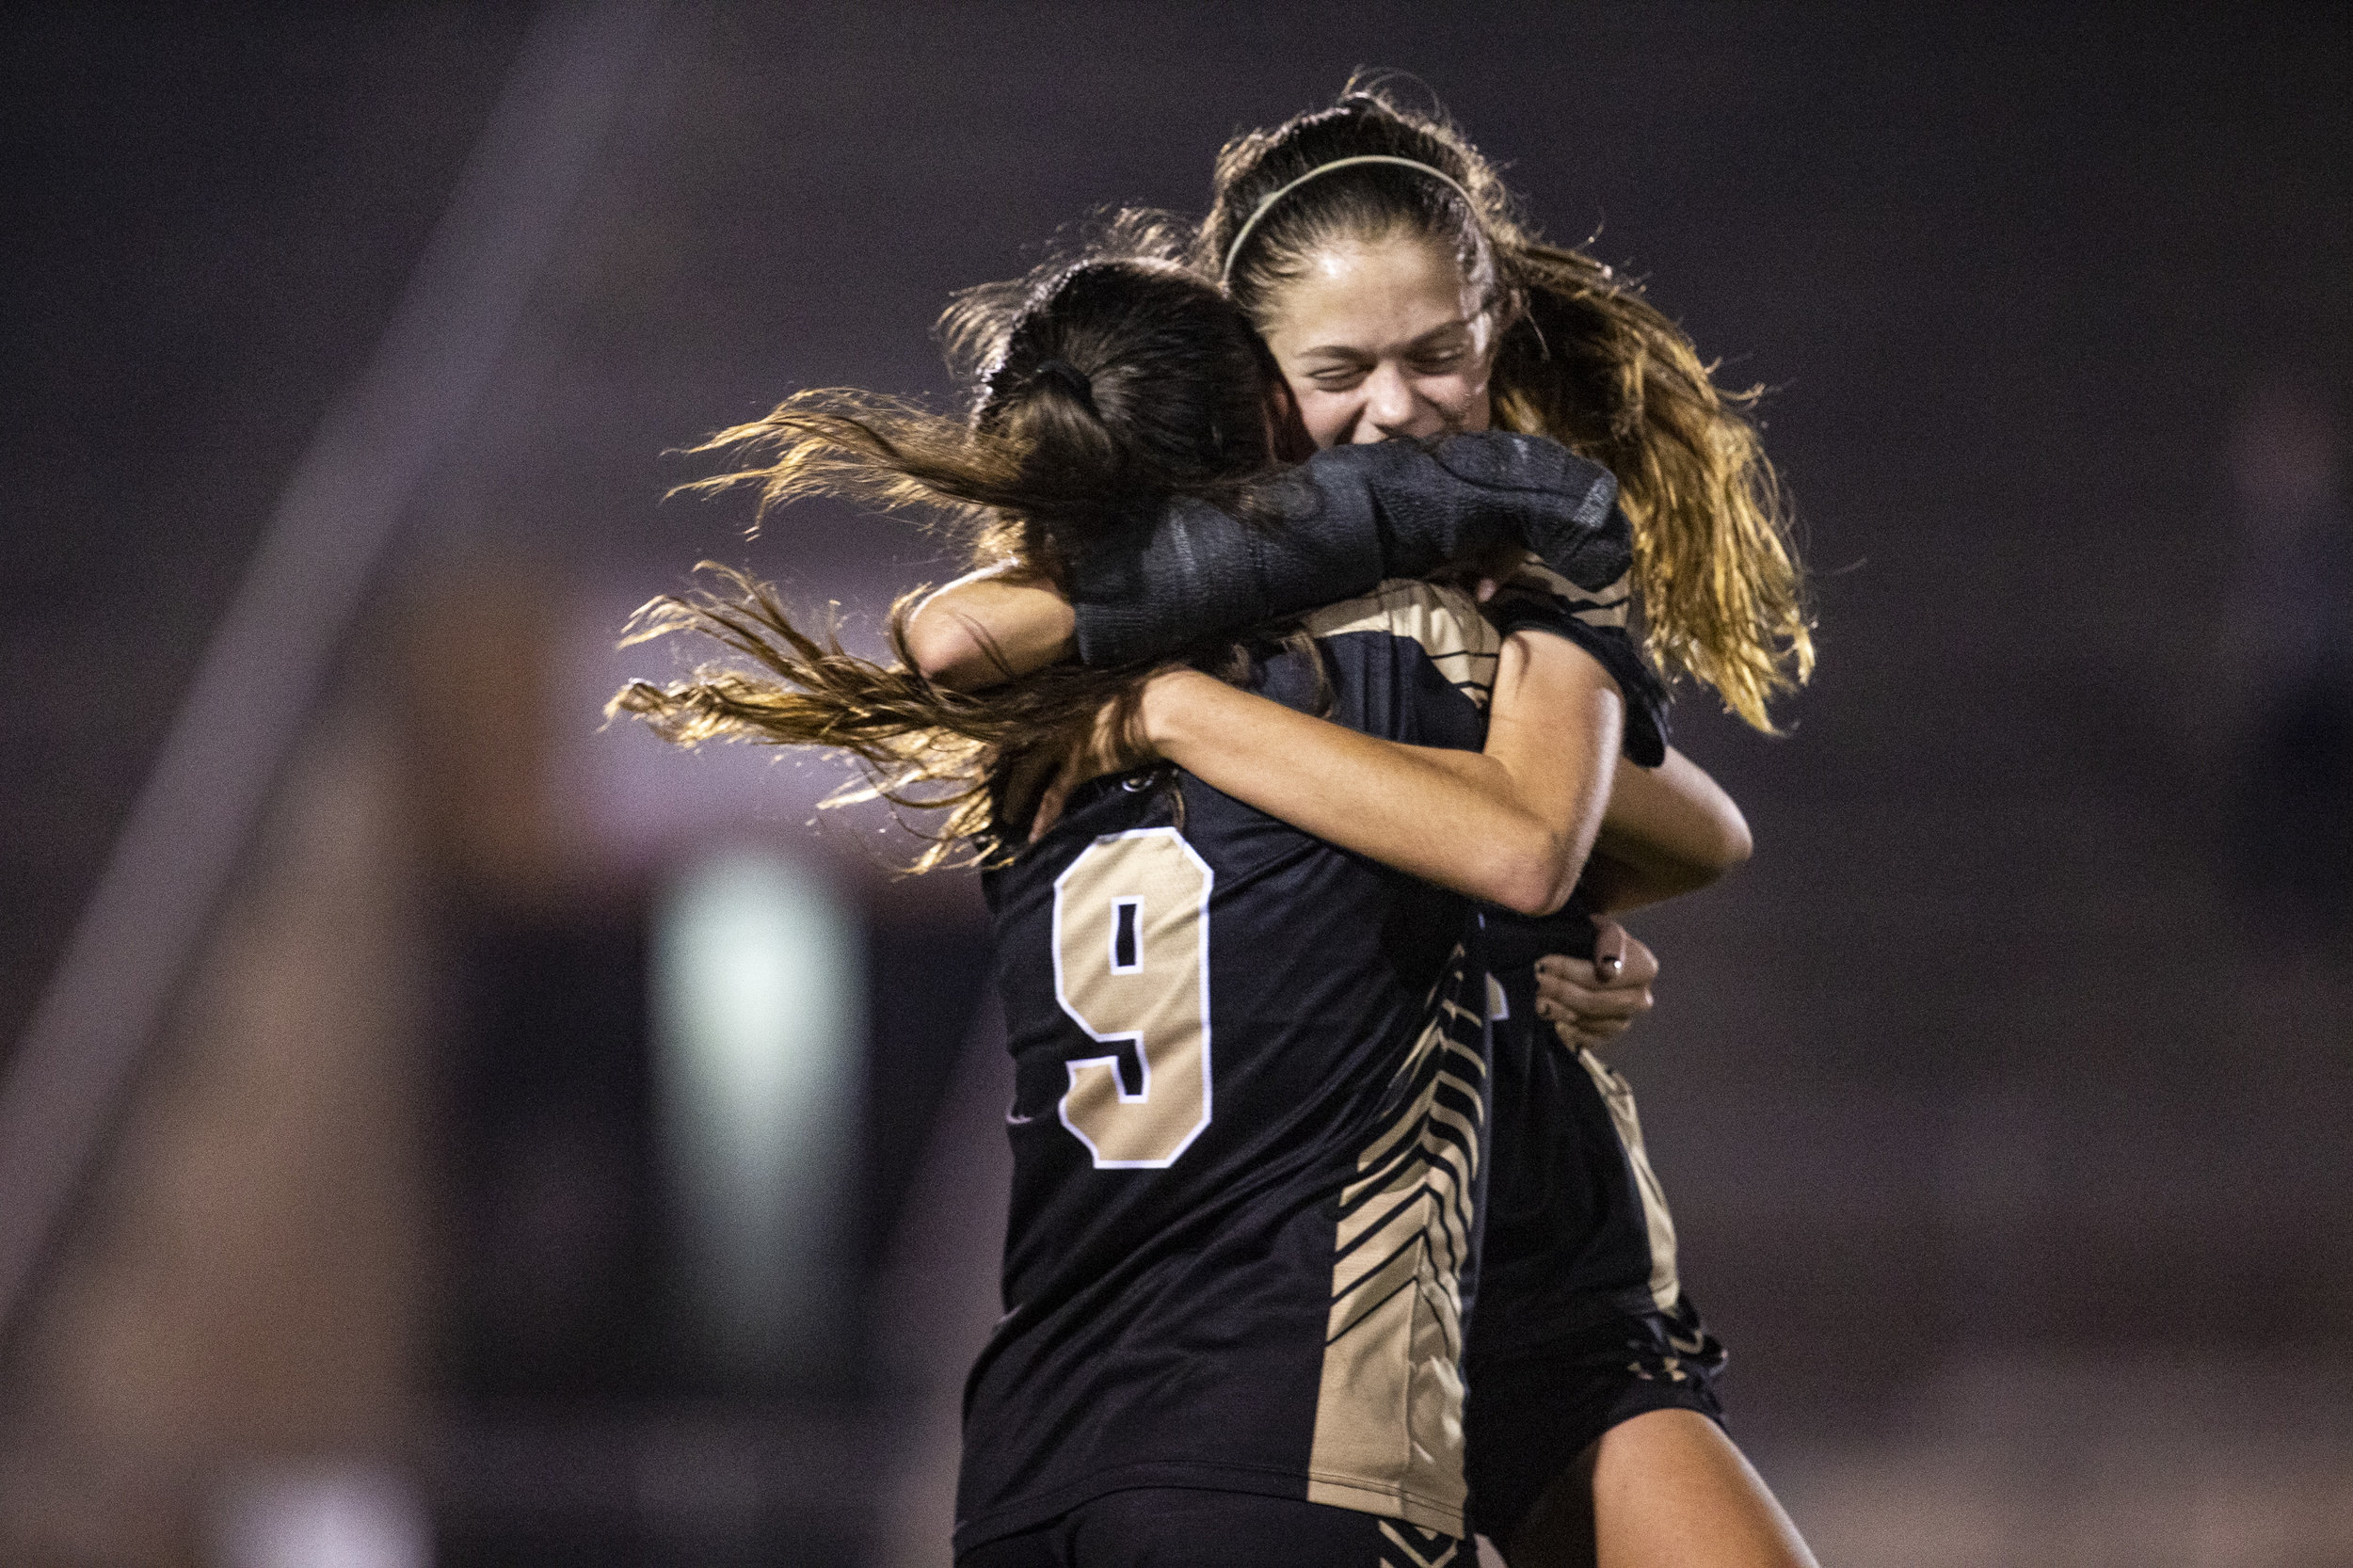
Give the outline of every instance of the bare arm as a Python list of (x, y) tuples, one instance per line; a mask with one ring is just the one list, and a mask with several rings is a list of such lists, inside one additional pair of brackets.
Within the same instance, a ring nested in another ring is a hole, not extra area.
[[(1587, 891), (1599, 911), (1626, 910), (1674, 897), (1708, 885), (1747, 859), (1752, 847), (1747, 826), (1736, 804), (1689, 759), (1672, 749), (1660, 769), (1618, 765), (1587, 874)], [(908, 624), (909, 648), (922, 674), (954, 690), (984, 689), (1072, 656), (1075, 618), (1070, 605), (1052, 585), (997, 568), (972, 573), (937, 590), (918, 606)], [(1506, 840), (1460, 873), (1476, 882), (1493, 873), (1493, 856), (1520, 855), (1523, 848)], [(1449, 880), (1417, 866), (1405, 868), (1442, 883)], [(1441, 758), (1459, 759), (1469, 754), (1443, 751)], [(1459, 764), (1444, 760), (1433, 765), (1447, 769)], [(1498, 698), (1497, 713), (1510, 705)]]
[(1497, 667), (1484, 752), (1413, 746), (1365, 735), (1226, 685), (1194, 670), (1171, 670), (1154, 678), (1145, 690), (1142, 716), (1147, 744), (1216, 788), (1327, 841), (1462, 892), (1528, 914), (1549, 913), (1566, 901), (1598, 831), (1624, 708), (1615, 685), (1594, 659), (1561, 637), (1528, 632), (1506, 639)]
[(1745, 819), (1729, 795), (1687, 757), (1670, 748), (1662, 766), (1648, 770), (1622, 762), (1616, 770), (1609, 805), (1586, 876), (1586, 892), (1597, 912), (1621, 911), (1658, 902), (1705, 887), (1748, 859), (1753, 846)]
[(1074, 655), (1076, 618), (1069, 602), (1047, 582), (1017, 576), (1000, 566), (977, 571), (942, 586), (918, 605), (907, 625), (907, 644), (919, 673), (950, 689), (968, 692), (996, 685)]
[(1536, 964), (1537, 1016), (1551, 1023), (1571, 1050), (1606, 1045), (1651, 1009), (1657, 962), (1650, 950), (1604, 915), (1695, 890), (1746, 860), (1752, 846), (1745, 821), (1729, 796), (1689, 759), (1671, 749), (1662, 766), (1653, 771), (1620, 762), (1608, 812), (1580, 888), (1598, 919), (1595, 955), (1592, 961), (1564, 954), (1544, 956)]

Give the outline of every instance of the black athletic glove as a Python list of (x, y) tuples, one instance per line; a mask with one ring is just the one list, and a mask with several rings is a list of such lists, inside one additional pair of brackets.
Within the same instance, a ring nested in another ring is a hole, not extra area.
[(1623, 577), (1632, 558), (1624, 524), (1609, 528), (1617, 482), (1607, 471), (1542, 438), (1484, 432), (1431, 444), (1401, 440), (1330, 448), (1268, 488), (1264, 497), (1276, 518), (1257, 528), (1203, 502), (1181, 499), (1114, 530), (1075, 561), (1070, 583), (1080, 662), (1103, 667), (1135, 662), (1362, 594), (1387, 578), (1416, 578), (1501, 545), (1522, 544), (1568, 580), (1596, 591)]
[(1401, 440), (1325, 449), (1265, 492), (1275, 520), (1256, 527), (1200, 501), (1181, 500), (1123, 524), (1079, 557), (1069, 577), (1080, 657), (1088, 665), (1110, 666), (1169, 654), (1188, 646), (1360, 595), (1388, 578), (1415, 578), (1507, 544), (1527, 548), (1561, 582), (1499, 595), (1489, 615), (1506, 634), (1528, 627), (1568, 636), (1602, 661), (1627, 700), (1625, 753), (1646, 767), (1663, 760), (1665, 694), (1623, 630), (1632, 542), (1610, 473), (1543, 438), (1495, 432), (1454, 437), (1433, 444)]

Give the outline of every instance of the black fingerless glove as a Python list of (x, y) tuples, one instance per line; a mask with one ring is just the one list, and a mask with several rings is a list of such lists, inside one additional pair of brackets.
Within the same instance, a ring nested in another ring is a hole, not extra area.
[[(1457, 438), (1439, 446), (1433, 455), (1449, 474), (1479, 494), (1502, 498), (1524, 530), (1522, 538), (1545, 568), (1509, 582), (1483, 608), (1490, 621), (1506, 636), (1523, 630), (1544, 631), (1574, 641), (1601, 664), (1620, 687), (1625, 707), (1622, 746), (1625, 758), (1646, 768), (1662, 764), (1667, 747), (1667, 691), (1641, 655), (1627, 630), (1633, 560), (1630, 524), (1618, 504), (1615, 476), (1542, 438), (1498, 435)], [(1457, 556), (1444, 554), (1432, 564), (1389, 573), (1417, 576)], [(1417, 544), (1435, 531), (1426, 524), (1415, 536)]]
[(1418, 577), (1500, 545), (1522, 544), (1560, 575), (1595, 592), (1624, 577), (1632, 558), (1625, 530), (1608, 526), (1618, 487), (1610, 473), (1543, 438), (1494, 432), (1453, 437), (1433, 444), (1401, 440), (1328, 449), (1269, 487), (1262, 497), (1273, 515), (1265, 527), (1252, 526), (1201, 501), (1173, 500), (1157, 514), (1131, 519), (1078, 557), (1069, 579), (1080, 662), (1098, 667), (1137, 662), (1362, 594), (1385, 579)]

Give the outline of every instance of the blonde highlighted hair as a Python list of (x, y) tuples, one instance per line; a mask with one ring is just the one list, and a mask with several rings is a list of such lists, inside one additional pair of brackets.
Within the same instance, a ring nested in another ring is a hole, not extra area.
[[(1769, 700), (1808, 680), (1814, 664), (1812, 625), (1784, 494), (1749, 414), (1763, 389), (1723, 390), (1683, 330), (1642, 297), (1641, 287), (1580, 250), (1545, 242), (1527, 228), (1492, 164), (1444, 117), (1406, 108), (1377, 84), (1353, 81), (1336, 105), (1229, 141), (1216, 163), (1213, 205), (1198, 234), (1193, 264), (1214, 276), (1224, 269), (1236, 300), (1264, 329), (1287, 284), (1329, 243), (1412, 234), (1446, 248), (1504, 328), (1490, 385), (1497, 425), (1557, 440), (1616, 472), (1635, 537), (1636, 571), (1648, 651), (1666, 675), (1688, 674), (1714, 690), (1745, 722), (1770, 732)], [(1261, 214), (1261, 202), (1311, 170), (1353, 156), (1407, 160), (1441, 171), (1444, 181), (1388, 160), (1357, 164), (1300, 184)]]

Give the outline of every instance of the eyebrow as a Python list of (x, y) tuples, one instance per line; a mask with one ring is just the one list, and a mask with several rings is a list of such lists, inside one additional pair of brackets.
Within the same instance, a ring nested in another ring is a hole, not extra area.
[[(1433, 340), (1450, 331), (1468, 331), (1471, 323), (1468, 317), (1459, 317), (1430, 328), (1402, 345), (1402, 352), (1409, 354), (1429, 344)], [(1369, 357), (1363, 350), (1348, 344), (1324, 344), (1300, 350), (1297, 357), (1304, 359), (1319, 356), (1347, 359), (1364, 359)]]

